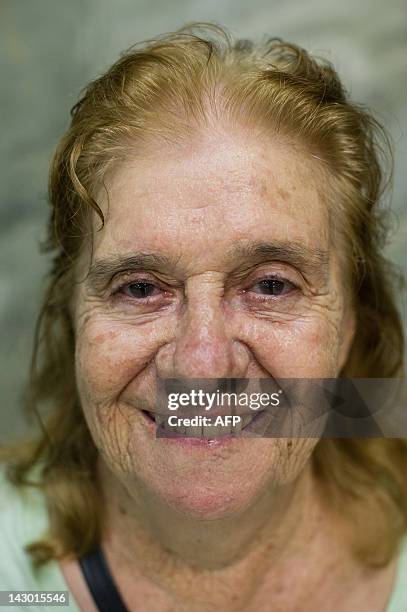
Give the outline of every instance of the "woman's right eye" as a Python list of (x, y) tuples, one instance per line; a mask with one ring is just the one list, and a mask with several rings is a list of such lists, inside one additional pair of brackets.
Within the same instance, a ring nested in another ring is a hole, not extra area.
[(126, 284), (119, 288), (119, 290), (129, 297), (137, 299), (145, 299), (159, 294), (160, 292), (159, 288), (155, 285), (151, 283), (147, 282), (132, 282)]

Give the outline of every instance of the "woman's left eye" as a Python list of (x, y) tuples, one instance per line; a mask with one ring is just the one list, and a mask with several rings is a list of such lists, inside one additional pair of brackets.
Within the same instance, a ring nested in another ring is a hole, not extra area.
[(286, 280), (275, 278), (271, 278), (267, 279), (264, 279), (258, 282), (251, 287), (253, 292), (261, 295), (278, 297), (278, 296), (287, 294), (292, 291), (295, 287), (292, 283)]

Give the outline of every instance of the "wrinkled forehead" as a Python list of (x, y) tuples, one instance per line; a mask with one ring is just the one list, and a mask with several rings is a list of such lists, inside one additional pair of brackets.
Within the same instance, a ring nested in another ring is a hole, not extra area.
[(241, 242), (290, 242), (309, 248), (328, 249), (330, 241), (328, 208), (324, 196), (323, 173), (320, 163), (302, 148), (293, 143), (274, 140), (256, 140), (236, 134), (211, 135), (178, 147), (167, 146), (155, 147), (144, 154), (130, 155), (128, 159), (115, 167), (106, 177), (104, 189), (98, 190), (97, 201), (105, 216), (105, 228), (95, 234), (94, 256), (144, 250), (165, 253), (175, 257), (196, 259), (203, 267), (219, 265), (230, 250)]

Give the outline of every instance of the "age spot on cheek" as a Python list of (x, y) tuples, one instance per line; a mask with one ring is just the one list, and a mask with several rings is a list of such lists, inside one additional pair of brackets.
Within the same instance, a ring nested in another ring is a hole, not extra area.
[(287, 201), (288, 201), (290, 195), (288, 191), (282, 188), (278, 188), (277, 191), (282, 200)]
[(292, 440), (288, 440), (287, 443), (287, 455), (289, 459), (292, 453), (293, 447), (292, 449), (293, 444)]

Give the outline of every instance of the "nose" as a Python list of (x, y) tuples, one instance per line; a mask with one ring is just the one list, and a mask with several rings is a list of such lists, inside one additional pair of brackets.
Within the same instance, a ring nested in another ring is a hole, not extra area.
[(197, 294), (190, 291), (173, 340), (158, 353), (156, 361), (159, 376), (169, 378), (245, 378), (249, 362), (248, 349), (239, 340), (233, 329), (229, 315), (223, 303), (222, 294), (205, 295), (205, 290), (202, 284)]

